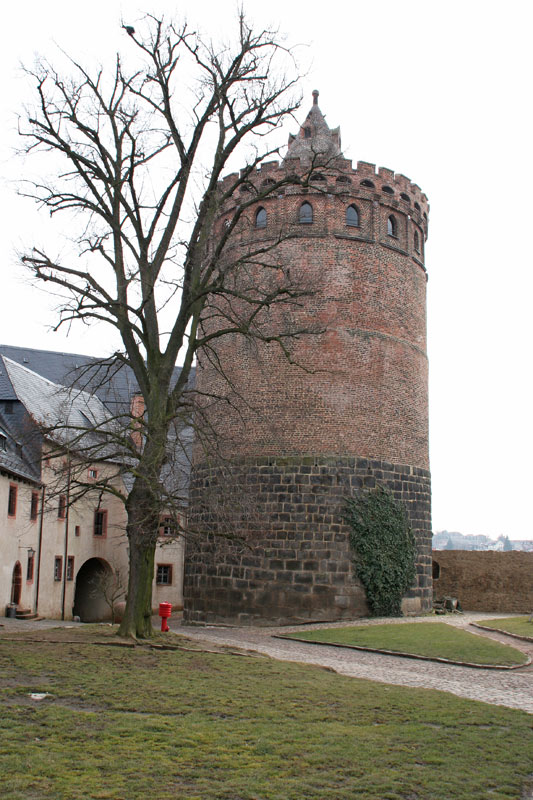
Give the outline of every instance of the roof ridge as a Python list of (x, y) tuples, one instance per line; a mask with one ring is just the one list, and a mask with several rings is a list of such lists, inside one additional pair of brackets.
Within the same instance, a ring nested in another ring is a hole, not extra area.
[(16, 345), (4, 344), (0, 343), (0, 353), (3, 348), (7, 348), (20, 351), (27, 351), (37, 353), (45, 353), (54, 355), (71, 356), (79, 356), (79, 357), (98, 361), (102, 361), (108, 359), (113, 358), (113, 355), (99, 357), (92, 355), (77, 353), (73, 353), (61, 350), (56, 350), (42, 349), (31, 347), (27, 347)]

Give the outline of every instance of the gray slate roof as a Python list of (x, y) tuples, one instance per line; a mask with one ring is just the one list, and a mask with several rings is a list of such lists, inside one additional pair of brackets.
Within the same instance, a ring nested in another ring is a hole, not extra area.
[[(129, 409), (130, 399), (139, 389), (133, 372), (125, 365), (116, 363), (111, 359), (100, 359), (85, 355), (34, 349), (0, 344), (0, 355), (5, 356), (54, 383), (66, 387), (75, 387), (96, 395), (107, 405), (112, 413)], [(0, 399), (15, 399), (15, 395), (8, 397), (9, 382), (0, 374)]]
[[(3, 364), (18, 399), (41, 428), (51, 428), (59, 423), (78, 428), (98, 427), (104, 425), (109, 416), (104, 405), (97, 396), (75, 389), (69, 389), (53, 382), (11, 359), (3, 357)], [(69, 436), (65, 432), (58, 437), (66, 440)]]
[(23, 445), (19, 442), (15, 432), (11, 428), (11, 420), (0, 411), (0, 433), (5, 440), (3, 443), (6, 449), (4, 450), (0, 448), (0, 470), (21, 478), (37, 483), (40, 481), (40, 468), (38, 464), (28, 456)]
[[(19, 400), (38, 424), (47, 427), (59, 420), (75, 426), (105, 421), (108, 411), (112, 416), (129, 413), (131, 397), (138, 392), (138, 385), (130, 368), (111, 359), (99, 359), (88, 356), (5, 345), (0, 345), (0, 400)], [(170, 495), (179, 495), (184, 503), (188, 493), (192, 443), (192, 428), (185, 427), (171, 432), (168, 442), (173, 442), (168, 463), (163, 468), (162, 479)], [(194, 385), (194, 369), (188, 384)], [(180, 369), (176, 366), (174, 378), (178, 377)], [(127, 473), (123, 478), (128, 486)]]
[[(74, 387), (98, 396), (113, 414), (129, 412), (131, 397), (139, 391), (138, 383), (131, 368), (110, 358), (98, 358), (90, 356), (6, 345), (0, 345), (0, 356), (5, 356), (54, 383), (66, 387)], [(0, 399), (17, 399), (9, 382), (8, 376), (0, 374)], [(181, 370), (177, 366), (173, 374), (176, 380)], [(194, 384), (194, 371), (192, 369), (189, 384)], [(0, 365), (0, 373), (4, 372)]]
[(16, 394), (14, 390), (10, 380), (7, 372), (1, 359), (0, 360), (0, 400), (12, 401), (17, 399)]

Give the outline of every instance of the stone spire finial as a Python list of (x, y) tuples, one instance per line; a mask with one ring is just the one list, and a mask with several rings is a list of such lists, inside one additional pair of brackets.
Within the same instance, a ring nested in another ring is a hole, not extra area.
[(322, 161), (327, 161), (342, 155), (339, 128), (330, 129), (318, 105), (319, 90), (312, 90), (313, 104), (297, 136), (290, 135), (287, 158), (300, 158), (304, 163), (312, 161), (316, 162), (318, 156)]

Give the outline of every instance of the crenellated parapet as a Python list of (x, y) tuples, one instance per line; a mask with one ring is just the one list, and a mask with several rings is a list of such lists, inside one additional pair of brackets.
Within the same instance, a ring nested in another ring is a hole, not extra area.
[[(355, 237), (371, 242), (377, 242), (411, 256), (418, 265), (424, 268), (424, 244), (428, 235), (429, 202), (419, 186), (402, 174), (364, 161), (358, 161), (356, 167), (340, 154), (321, 167), (316, 167), (301, 157), (288, 157), (281, 161), (269, 161), (250, 172), (245, 169), (227, 176), (219, 184), (222, 200), (220, 208), (220, 225), (228, 223), (239, 207), (246, 206), (234, 243), (253, 237), (279, 236), (281, 229), (290, 230), (291, 236), (329, 235)], [(299, 222), (299, 210), (305, 201), (313, 206), (314, 224), (302, 226)], [(258, 230), (254, 223), (255, 216), (261, 206), (266, 209), (268, 223)], [(359, 224), (355, 225), (346, 220), (346, 211), (351, 205), (356, 209)], [(390, 230), (389, 219), (394, 230)]]

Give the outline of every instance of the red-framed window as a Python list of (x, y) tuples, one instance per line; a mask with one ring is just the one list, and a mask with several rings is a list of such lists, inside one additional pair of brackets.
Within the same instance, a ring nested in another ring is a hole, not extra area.
[(35, 554), (32, 550), (32, 552), (28, 552), (27, 569), (27, 573), (26, 578), (27, 582), (33, 582), (34, 572)]
[(8, 516), (14, 518), (16, 517), (17, 502), (17, 498), (18, 488), (16, 484), (10, 484), (9, 488), (8, 503)]
[(94, 468), (89, 468), (88, 471), (88, 479), (91, 480), (96, 480), (98, 477), (98, 470)]
[(172, 564), (157, 564), (156, 579), (156, 585), (172, 585)]
[(74, 556), (68, 556), (67, 561), (67, 567), (66, 580), (68, 581), (72, 581), (74, 577)]
[(162, 517), (160, 521), (159, 535), (162, 537), (169, 537), (174, 535), (176, 526), (174, 520), (170, 517)]
[(58, 582), (62, 580), (62, 568), (63, 560), (62, 556), (56, 556), (54, 560), (54, 581)]
[(97, 509), (99, 510), (95, 510), (94, 515), (93, 532), (94, 536), (105, 537), (107, 534), (107, 510)]
[(58, 502), (58, 519), (65, 519), (66, 515), (66, 497), (64, 494), (60, 494)]
[(32, 492), (31, 496), (30, 513), (30, 520), (33, 521), (37, 520), (38, 516), (39, 502), (39, 492)]

